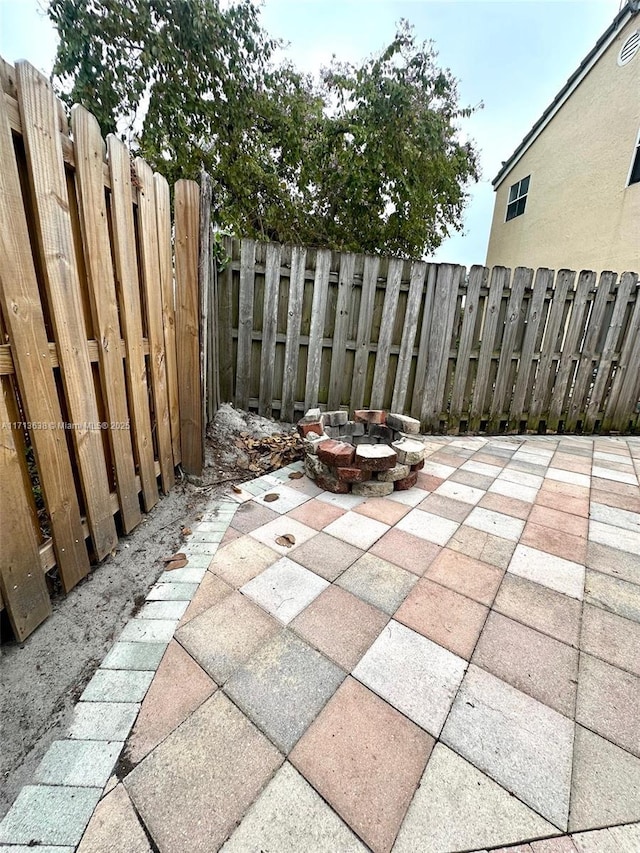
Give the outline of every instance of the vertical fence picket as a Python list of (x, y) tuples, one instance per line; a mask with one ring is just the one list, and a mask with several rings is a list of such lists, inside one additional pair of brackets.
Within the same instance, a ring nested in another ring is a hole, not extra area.
[(281, 421), (292, 422), (294, 418), (294, 408), (300, 344), (300, 333), (304, 290), (306, 251), (304, 247), (294, 246), (292, 252), (288, 305), (282, 395), (282, 404), (280, 414)]
[(188, 474), (201, 475), (204, 461), (202, 388), (201, 381), (201, 343), (199, 333), (200, 306), (198, 268), (199, 256), (199, 213), (200, 195), (198, 186), (194, 181), (180, 180), (175, 184), (175, 242), (177, 367), (180, 398), (182, 467)]
[[(608, 272), (602, 272), (597, 286), (582, 350), (571, 395), (565, 427), (569, 431), (575, 431), (578, 421), (585, 410), (586, 404), (586, 399), (593, 377), (593, 368), (596, 357), (596, 349), (606, 309), (610, 288), (616, 278), (615, 274)], [(595, 273), (591, 279), (595, 286)]]
[(380, 257), (367, 255), (364, 260), (363, 274), (360, 305), (356, 335), (356, 347), (351, 391), (350, 406), (351, 411), (363, 408), (370, 349), (370, 337), (380, 262)]
[(138, 462), (144, 507), (147, 512), (158, 502), (158, 489), (155, 469), (147, 375), (143, 342), (141, 298), (139, 285), (132, 198), (130, 155), (124, 144), (113, 135), (108, 135), (107, 145), (111, 186), (111, 212), (115, 269), (118, 287), (120, 314), (126, 354), (125, 367), (128, 383), (129, 407), (132, 423), (133, 442)]
[(628, 303), (631, 292), (635, 284), (635, 277), (633, 273), (625, 273), (621, 276), (616, 293), (614, 305), (601, 356), (597, 368), (597, 372), (586, 413), (583, 431), (592, 432), (600, 413), (623, 324), (626, 316)]
[(587, 308), (590, 290), (593, 286), (593, 274), (583, 270), (579, 275), (572, 301), (570, 315), (568, 319), (566, 333), (555, 381), (547, 422), (547, 429), (552, 432), (557, 430), (560, 424), (560, 420), (565, 417), (565, 403), (568, 389), (575, 373), (575, 369), (580, 357), (579, 348), (586, 324)]
[(450, 409), (450, 428), (458, 433), (460, 426), (460, 421), (463, 410), (465, 390), (467, 386), (472, 346), (477, 323), (480, 289), (486, 287), (489, 271), (483, 266), (473, 266), (469, 274), (463, 313), (462, 327), (458, 347), (458, 351)]
[(344, 382), (345, 349), (347, 340), (350, 301), (354, 273), (355, 257), (354, 253), (343, 253), (340, 257), (340, 263), (336, 312), (332, 349), (328, 401), (327, 405), (329, 410), (337, 409), (341, 404)]
[(126, 427), (129, 422), (119, 318), (108, 228), (103, 172), (102, 150), (103, 143), (97, 119), (81, 106), (77, 105), (73, 108), (71, 120), (76, 149), (76, 182), (79, 199), (81, 232), (83, 240), (92, 318), (98, 345), (99, 362), (107, 419), (110, 425), (109, 433), (121, 518), (124, 530), (128, 533), (140, 523), (141, 516), (130, 431)]
[(555, 363), (554, 358), (557, 354), (559, 346), (559, 338), (563, 334), (562, 322), (565, 315), (565, 309), (568, 291), (573, 285), (575, 273), (569, 270), (559, 270), (556, 275), (552, 299), (544, 333), (529, 413), (528, 426), (529, 430), (537, 430), (541, 421), (546, 419), (547, 415), (545, 409), (549, 395), (549, 387), (555, 379)]
[(51, 614), (51, 606), (44, 575), (41, 569), (38, 545), (22, 477), (16, 447), (11, 429), (5, 397), (5, 384), (0, 380), (0, 476), (2, 500), (2, 525), (11, 535), (3, 537), (0, 565), (0, 591), (16, 638), (20, 643)]
[(438, 265), (429, 263), (426, 276), (421, 330), (418, 351), (413, 395), (411, 407), (411, 416), (415, 418), (421, 418), (424, 394), (424, 387), (429, 355), (429, 344), (432, 324), (434, 297), (438, 271)]
[(174, 278), (172, 256), (172, 228), (170, 206), (170, 189), (167, 181), (162, 175), (155, 173), (154, 180), (157, 229), (158, 235), (160, 282), (167, 382), (167, 389), (172, 449), (174, 465), (180, 464), (181, 459), (179, 389), (178, 387), (175, 318)]
[(635, 295), (635, 301), (614, 377), (603, 419), (602, 430), (626, 430), (629, 421), (633, 415), (638, 398), (638, 383), (640, 379), (640, 372), (637, 367), (640, 362), (640, 289), (637, 275), (633, 273), (635, 281), (632, 291)]
[(312, 309), (308, 349), (304, 407), (305, 411), (317, 405), (325, 321), (329, 283), (331, 263), (331, 250), (319, 250), (317, 253), (314, 279)]
[(251, 372), (251, 358), (253, 319), (253, 310), (255, 271), (255, 252), (256, 244), (254, 240), (243, 239), (241, 243), (240, 258), (239, 305), (237, 356), (236, 383), (236, 404), (238, 408), (248, 409)]
[(505, 327), (500, 350), (500, 356), (497, 371), (494, 390), (489, 407), (489, 431), (498, 431), (505, 408), (506, 402), (511, 396), (508, 384), (511, 373), (512, 363), (515, 356), (514, 347), (520, 319), (525, 288), (530, 286), (533, 275), (532, 270), (518, 266), (514, 272), (505, 321)]
[(486, 413), (485, 404), (489, 391), (489, 381), (491, 361), (493, 356), (497, 326), (504, 289), (508, 284), (511, 273), (509, 269), (502, 267), (495, 267), (492, 271), (483, 322), (481, 346), (479, 355), (477, 372), (470, 412), (469, 423), (470, 430), (475, 431), (479, 429), (481, 420)]
[(421, 261), (414, 261), (411, 267), (410, 280), (402, 336), (391, 405), (393, 411), (401, 412), (405, 409), (411, 363), (419, 319), (419, 312), (427, 267), (426, 263)]
[(219, 353), (225, 356), (220, 358), (219, 375), (221, 401), (231, 401), (234, 397), (234, 368), (232, 326), (233, 306), (233, 258), (234, 244), (238, 244), (231, 237), (225, 236), (222, 243), (225, 259), (224, 269), (218, 269), (218, 295), (217, 314), (219, 322), (218, 330)]
[(162, 312), (162, 293), (160, 287), (160, 264), (157, 227), (154, 178), (151, 167), (140, 157), (133, 162), (139, 186), (138, 212), (140, 225), (139, 232), (141, 268), (147, 320), (151, 382), (162, 487), (167, 494), (174, 485), (175, 477), (171, 438), (169, 406), (167, 386), (166, 358)]
[(528, 393), (531, 389), (532, 372), (534, 368), (534, 357), (536, 342), (543, 316), (544, 304), (548, 286), (553, 280), (553, 271), (541, 267), (536, 273), (528, 309), (528, 313), (525, 334), (521, 351), (515, 387), (509, 412), (509, 431), (519, 430), (520, 425), (525, 418)]
[(72, 435), (82, 483), (91, 538), (96, 556), (101, 559), (111, 552), (117, 543), (117, 534), (111, 506), (109, 486), (92, 371), (89, 355), (69, 208), (65, 170), (58, 127), (57, 103), (49, 82), (27, 62), (19, 62), (16, 67), (19, 103), (26, 149), (30, 184), (36, 215), (36, 231), (43, 262), (43, 272), (70, 419), (73, 423)]
[(422, 403), (420, 419), (425, 430), (440, 431), (439, 416), (442, 410), (441, 392), (444, 388), (454, 314), (451, 306), (455, 275), (457, 268), (450, 264), (443, 264), (438, 267), (434, 293), (430, 333), (428, 341), (426, 371), (423, 383)]
[(272, 417), (273, 385), (274, 377), (276, 337), (277, 328), (281, 254), (281, 248), (279, 244), (268, 243), (266, 249), (265, 277), (260, 369), (259, 414), (266, 417)]
[(393, 257), (389, 262), (385, 291), (382, 320), (377, 346), (370, 406), (374, 409), (379, 409), (383, 407), (389, 369), (390, 352), (399, 296), (403, 265), (403, 260)]

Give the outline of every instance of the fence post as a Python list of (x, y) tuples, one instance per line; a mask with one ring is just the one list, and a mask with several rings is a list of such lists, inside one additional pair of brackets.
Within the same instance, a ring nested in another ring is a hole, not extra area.
[(199, 265), (199, 250), (200, 190), (197, 183), (180, 179), (175, 186), (175, 240), (177, 365), (180, 396), (180, 424), (182, 467), (186, 473), (198, 476), (202, 474), (204, 455), (203, 428), (203, 393), (201, 367), (200, 302), (198, 273)]

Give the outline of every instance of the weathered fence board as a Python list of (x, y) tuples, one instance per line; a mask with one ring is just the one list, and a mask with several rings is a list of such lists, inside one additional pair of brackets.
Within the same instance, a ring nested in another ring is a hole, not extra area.
[(141, 517), (130, 433), (128, 429), (128, 413), (118, 310), (111, 256), (104, 186), (102, 176), (102, 139), (97, 119), (77, 104), (72, 111), (71, 122), (76, 148), (76, 178), (80, 211), (80, 222), (83, 240), (92, 317), (96, 338), (99, 342), (99, 363), (107, 418), (111, 428), (107, 431), (110, 441), (123, 528), (128, 533), (140, 523)]
[(158, 501), (158, 488), (156, 478), (147, 374), (145, 359), (141, 298), (139, 286), (133, 208), (131, 202), (131, 165), (129, 153), (124, 144), (113, 135), (109, 135), (107, 141), (111, 186), (111, 212), (115, 269), (118, 288), (120, 313), (126, 354), (125, 367), (128, 383), (128, 394), (134, 446), (136, 453), (142, 489), (144, 510), (148, 512)]
[(199, 243), (199, 187), (194, 181), (179, 180), (176, 184), (175, 193), (176, 247), (175, 255), (176, 281), (177, 364), (180, 393), (180, 424), (182, 465), (185, 472), (200, 475), (203, 463), (203, 417), (199, 329), (200, 303), (198, 281)]
[[(614, 278), (581, 272), (574, 290), (575, 272), (517, 269), (472, 267), (468, 275), (462, 266), (416, 262), (292, 247), (281, 248), (277, 283), (273, 281), (275, 265), (276, 250), (245, 240), (233, 240), (227, 251), (232, 260), (221, 274), (225, 279), (218, 306), (226, 318), (220, 333), (238, 337), (238, 356), (227, 397), (289, 421), (316, 405), (328, 408), (390, 407), (421, 418), (423, 430), (509, 432), (569, 429), (571, 398), (581, 398), (573, 427), (596, 429), (612, 424), (637, 422), (634, 397), (638, 392), (638, 354), (629, 338), (640, 333), (637, 276), (629, 273), (615, 290)], [(222, 331), (227, 323), (234, 323), (230, 332)]]
[(152, 170), (142, 158), (135, 158), (134, 167), (139, 186), (139, 200), (138, 204), (140, 255), (143, 288), (147, 313), (147, 327), (152, 394), (155, 417), (157, 442), (163, 492), (168, 493), (174, 485), (175, 479), (171, 434), (162, 306), (162, 293), (160, 285), (160, 249), (158, 239), (155, 194), (155, 184)]

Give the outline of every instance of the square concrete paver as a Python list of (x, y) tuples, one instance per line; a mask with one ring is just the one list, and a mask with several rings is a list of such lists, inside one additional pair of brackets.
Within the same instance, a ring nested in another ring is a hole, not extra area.
[(389, 525), (393, 525), (409, 512), (410, 507), (394, 501), (379, 497), (369, 499), (355, 508), (355, 512), (361, 514), (385, 524)]
[(122, 742), (113, 742), (78, 740), (61, 740), (53, 742), (45, 754), (35, 774), (35, 781), (41, 784), (90, 787), (104, 787), (110, 776), (123, 744)]
[(186, 850), (216, 849), (221, 846), (282, 761), (282, 756), (276, 749), (222, 693), (218, 692), (198, 709), (125, 778), (125, 786), (137, 810), (159, 849), (165, 853), (182, 853)]
[(640, 759), (581, 726), (576, 726), (574, 762), (569, 830), (579, 831), (603, 826), (640, 820)]
[[(318, 533), (315, 529), (301, 523), (287, 515), (279, 516), (274, 520), (252, 531), (249, 535), (283, 556), (287, 556)], [(285, 536), (294, 538), (296, 544), (279, 544), (276, 540)]]
[(441, 546), (446, 545), (450, 538), (458, 530), (460, 523), (419, 509), (415, 509), (410, 512), (396, 525), (396, 529), (403, 531), (417, 537), (422, 538)]
[[(466, 515), (470, 511), (469, 507), (473, 507), (482, 499), (486, 492), (483, 490), (467, 485), (447, 480), (435, 490), (434, 496), (446, 498), (468, 505)], [(463, 519), (457, 518), (453, 520), (461, 520)]]
[(462, 525), (451, 538), (447, 544), (448, 548), (458, 551), (466, 555), (502, 569), (506, 569), (516, 546), (515, 542), (494, 535), (466, 525)]
[(514, 541), (518, 541), (524, 527), (524, 521), (515, 517), (480, 507), (475, 507), (465, 521), (466, 525), (502, 538)]
[(420, 503), (418, 509), (449, 519), (453, 521), (462, 522), (471, 511), (473, 505), (442, 495), (437, 492), (431, 494)]
[(497, 594), (493, 606), (494, 610), (522, 623), (562, 642), (577, 647), (579, 643), (582, 606), (580, 601), (512, 573), (506, 573)]
[(562, 511), (556, 508), (552, 508), (542, 505), (536, 505), (532, 508), (529, 518), (530, 522), (561, 532), (574, 536), (586, 538), (588, 533), (588, 518), (573, 514), (568, 511)]
[(331, 585), (294, 619), (290, 627), (304, 639), (347, 671), (351, 671), (382, 630), (388, 621), (388, 615), (336, 585)]
[(216, 690), (215, 683), (182, 647), (177, 641), (172, 641), (168, 648), (142, 704), (140, 712), (126, 747), (126, 756), (131, 763), (136, 764), (180, 724)]
[(123, 785), (118, 785), (99, 802), (83, 837), (77, 853), (151, 853), (151, 847)]
[(289, 517), (302, 523), (319, 531), (323, 530), (327, 525), (338, 518), (346, 512), (346, 509), (340, 508), (314, 498), (303, 504), (289, 513)]
[(395, 619), (461, 657), (467, 659), (471, 656), (487, 616), (488, 608), (481, 604), (429, 580), (423, 577), (417, 584), (395, 614)]
[(418, 580), (417, 576), (400, 568), (371, 553), (367, 553), (357, 561), (339, 577), (336, 583), (361, 599), (388, 614), (392, 615), (408, 594)]
[(105, 670), (99, 669), (88, 684), (81, 697), (82, 701), (125, 703), (138, 703), (142, 702), (155, 672), (135, 671)]
[(640, 556), (617, 550), (597, 543), (589, 542), (586, 563), (587, 567), (640, 586)]
[(328, 582), (314, 573), (297, 564), (287, 557), (283, 557), (270, 567), (242, 587), (241, 592), (253, 600), (270, 613), (283, 624), (287, 624), (328, 586)]
[(441, 740), (560, 829), (566, 830), (568, 821), (574, 726), (572, 722), (557, 712), (483, 670), (471, 665), (464, 679), (444, 728)]
[(558, 830), (491, 779), (441, 743), (437, 743), (394, 846), (394, 853), (441, 853), (465, 850), (477, 850), (479, 844), (488, 847), (517, 842), (522, 839), (554, 834)]
[(432, 562), (440, 552), (441, 547), (436, 544), (402, 531), (394, 527), (379, 540), (375, 544), (370, 550), (370, 554), (381, 558), (419, 576), (424, 574)]
[(369, 649), (353, 672), (355, 677), (435, 737), (439, 735), (467, 666), (465, 661), (417, 633), (392, 620)]
[(487, 670), (520, 690), (570, 718), (574, 718), (578, 664), (578, 650), (497, 613), (492, 612), (489, 616), (472, 658), (473, 663)]
[(536, 505), (542, 506), (587, 518), (589, 514), (589, 497), (573, 497), (553, 491), (549, 491), (543, 486), (536, 498)]
[(240, 825), (222, 849), (222, 853), (247, 853), (251, 851), (271, 851), (279, 853), (352, 853), (366, 853), (366, 849), (353, 833), (327, 804), (289, 763), (285, 763), (280, 769), (245, 817)]
[(194, 619), (176, 632), (176, 638), (179, 642), (194, 659), (219, 684), (223, 684), (237, 667), (241, 664), (256, 650), (275, 635), (280, 629), (279, 623), (247, 598), (238, 592), (234, 592), (217, 605)]
[[(585, 603), (583, 614), (580, 646), (582, 650), (615, 666), (640, 676), (640, 623), (623, 618), (600, 608)], [(637, 594), (640, 601), (640, 588)]]
[(479, 602), (486, 605), (491, 605), (504, 575), (504, 571), (445, 547), (427, 570), (426, 577)]
[(580, 663), (576, 717), (576, 721), (626, 750), (640, 757), (640, 717), (638, 713), (640, 706), (640, 678), (617, 668), (589, 655), (582, 653), (580, 657)]
[(291, 559), (328, 581), (333, 581), (360, 557), (363, 555), (364, 551), (325, 533), (321, 532), (306, 542), (292, 554)]
[(512, 498), (532, 504), (536, 499), (538, 492), (537, 488), (529, 487), (503, 479), (496, 479), (489, 487), (488, 492), (510, 498)]
[(80, 740), (125, 741), (132, 727), (141, 705), (133, 703), (79, 702), (74, 708), (72, 722), (67, 735), (71, 738)]
[(477, 506), (497, 512), (513, 516), (523, 520), (528, 518), (532, 508), (532, 504), (513, 497), (509, 497), (493, 492), (487, 492)]
[(509, 564), (508, 572), (527, 579), (582, 601), (584, 589), (585, 571), (583, 564), (561, 558), (543, 551), (522, 545), (518, 545)]
[(355, 680), (348, 678), (343, 684), (292, 752), (291, 761), (320, 794), (375, 853), (389, 852), (423, 771), (433, 745), (433, 739), (400, 713)]
[(360, 549), (365, 550), (372, 546), (380, 537), (390, 529), (389, 525), (355, 512), (349, 511), (339, 518), (332, 522), (324, 529), (327, 534), (342, 540)]
[(587, 548), (587, 539), (581, 536), (572, 535), (563, 529), (554, 529), (528, 520), (520, 539), (522, 545), (537, 549), (561, 558), (581, 563), (585, 563)]
[[(233, 587), (226, 583), (217, 576), (209, 572), (207, 572), (191, 602), (188, 606), (180, 621), (179, 626), (185, 625), (189, 621), (217, 604), (233, 591)], [(274, 553), (274, 560), (276, 556)]]
[(586, 574), (584, 596), (585, 602), (607, 610), (632, 621), (640, 622), (640, 597), (637, 585), (613, 576), (587, 569)]
[(279, 555), (276, 551), (248, 535), (235, 540), (223, 549), (216, 553), (209, 570), (228, 585), (237, 588), (242, 586), (278, 560)]
[(225, 691), (261, 730), (285, 753), (289, 752), (335, 691), (346, 675), (340, 668), (289, 631), (282, 631), (235, 672), (225, 686)]
[(111, 648), (101, 665), (102, 669), (138, 670), (149, 671), (157, 669), (166, 649), (166, 644), (117, 642)]
[[(309, 500), (310, 496), (299, 490), (295, 490), (285, 485), (281, 485), (267, 490), (264, 494), (254, 497), (252, 500), (260, 505), (267, 505), (269, 509), (279, 514), (283, 514), (288, 512), (303, 504)], [(271, 497), (274, 495), (278, 496), (276, 500)], [(271, 500), (265, 500), (268, 496)]]
[(33, 845), (69, 845), (73, 847), (78, 844), (85, 828), (102, 793), (102, 788), (48, 786), (40, 785), (28, 785), (23, 787), (13, 805), (0, 824), (0, 843), (28, 845), (30, 849)]
[(266, 505), (257, 504), (252, 500), (250, 500), (239, 506), (231, 522), (231, 526), (242, 534), (246, 534), (267, 523), (278, 518), (278, 513), (272, 510)]

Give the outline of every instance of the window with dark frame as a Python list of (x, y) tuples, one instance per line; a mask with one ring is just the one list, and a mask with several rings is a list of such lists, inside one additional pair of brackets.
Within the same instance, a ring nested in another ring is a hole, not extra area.
[(512, 185), (510, 189), (506, 215), (506, 222), (518, 216), (522, 215), (525, 211), (526, 203), (530, 180), (529, 175), (518, 182)]
[(640, 183), (640, 134), (639, 134), (635, 150), (633, 157), (631, 169), (628, 182), (629, 186), (636, 183)]

